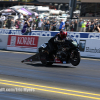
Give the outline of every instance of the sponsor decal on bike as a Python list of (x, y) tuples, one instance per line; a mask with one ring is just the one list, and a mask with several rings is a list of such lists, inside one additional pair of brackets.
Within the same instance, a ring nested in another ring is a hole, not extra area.
[(66, 64), (66, 61), (63, 61), (63, 64)]
[(59, 59), (55, 58), (55, 62), (58, 63), (62, 63)]

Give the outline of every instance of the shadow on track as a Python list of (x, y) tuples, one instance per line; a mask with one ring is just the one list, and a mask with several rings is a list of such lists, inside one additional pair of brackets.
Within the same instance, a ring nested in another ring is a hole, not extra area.
[(46, 66), (45, 66), (40, 63), (26, 63), (24, 64), (30, 65), (36, 67), (42, 67), (55, 68), (75, 68), (77, 67), (65, 66), (63, 64), (61, 65), (62, 64), (55, 65), (55, 64), (48, 66), (50, 65)]

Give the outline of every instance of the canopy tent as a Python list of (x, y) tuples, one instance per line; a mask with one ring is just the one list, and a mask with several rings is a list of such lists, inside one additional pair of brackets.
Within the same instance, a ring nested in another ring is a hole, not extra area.
[(10, 9), (14, 10), (18, 15), (19, 13), (18, 9), (12, 8)]
[(23, 10), (19, 9), (18, 8), (18, 12), (22, 13), (23, 14), (28, 15), (28, 13)]
[(33, 14), (34, 12), (30, 9), (27, 8), (29, 7), (25, 7), (26, 10)]
[(80, 10), (77, 10), (72, 13), (80, 13)]
[(35, 16), (34, 12), (26, 7), (24, 8), (32, 14), (31, 16), (34, 17), (35, 17)]
[(24, 8), (21, 8), (21, 10), (25, 11), (25, 12), (29, 14), (27, 15), (31, 15), (33, 14)]
[(16, 12), (12, 9), (4, 9), (0, 11), (0, 15), (16, 15)]
[(23, 8), (20, 7), (19, 9), (17, 8), (18, 9), (14, 8), (10, 8), (12, 9), (17, 13), (21, 13), (25, 15), (30, 15), (34, 17), (37, 16), (39, 16), (37, 12), (34, 12), (26, 7), (25, 8), (21, 7)]
[(29, 15), (39, 16), (40, 15), (36, 12), (34, 12), (30, 10), (26, 7), (25, 8), (21, 8), (21, 10), (26, 11), (28, 14)]
[(33, 12), (35, 16), (39, 16), (40, 15), (36, 12)]

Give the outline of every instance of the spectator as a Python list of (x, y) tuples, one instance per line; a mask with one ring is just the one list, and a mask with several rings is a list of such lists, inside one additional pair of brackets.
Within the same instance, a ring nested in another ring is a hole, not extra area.
[(57, 24), (56, 20), (53, 20), (52, 27), (52, 31), (55, 31), (56, 29), (56, 24)]
[(11, 29), (11, 19), (9, 17), (6, 23), (7, 23), (7, 28), (10, 29)]
[(32, 30), (35, 30), (36, 28), (36, 22), (34, 18), (33, 21), (31, 25)]
[(30, 26), (29, 19), (25, 19), (24, 25), (22, 30), (20, 31), (24, 34), (22, 35), (27, 35), (31, 30), (30, 31)]
[(76, 19), (74, 23), (74, 27), (73, 31), (77, 31), (77, 21)]
[(5, 30), (6, 26), (6, 19), (3, 23), (3, 27)]
[(3, 26), (3, 22), (0, 18), (0, 28), (4, 27)]
[(42, 19), (40, 19), (38, 25), (38, 30), (42, 30), (43, 28), (43, 24)]
[(43, 30), (45, 30), (46, 20), (44, 20), (43, 23)]
[(81, 32), (82, 22), (82, 20), (80, 20), (78, 24), (78, 31)]
[(73, 31), (74, 29), (74, 21), (72, 20), (70, 27), (70, 31)]
[(97, 25), (98, 24), (97, 20), (94, 20), (94, 25)]
[(15, 25), (15, 23), (14, 19), (15, 18), (11, 19), (11, 29), (13, 29)]
[(15, 25), (16, 29), (19, 29), (20, 27), (20, 23), (18, 19), (15, 21)]
[(50, 31), (51, 30), (51, 26), (49, 21), (49, 19), (45, 25), (45, 29), (46, 31)]
[(99, 27), (96, 23), (94, 27), (94, 32), (99, 32)]
[(86, 26), (86, 32), (89, 32), (89, 21), (88, 19)]
[(93, 32), (94, 30), (94, 22), (92, 22), (89, 28), (89, 32)]
[(100, 25), (100, 19), (98, 22), (98, 25)]
[(66, 32), (67, 31), (69, 31), (70, 27), (70, 23), (68, 19), (65, 23)]
[(21, 13), (18, 13), (18, 19), (22, 18), (21, 17)]
[(87, 24), (85, 20), (84, 20), (82, 24), (82, 28), (81, 32), (86, 32), (86, 24)]
[(56, 31), (59, 31), (60, 24), (58, 20), (56, 26)]
[(36, 30), (38, 30), (38, 26), (39, 20), (38, 15), (35, 20), (36, 24)]
[(22, 18), (20, 21), (20, 29), (23, 29), (24, 24), (24, 20)]
[(61, 30), (65, 30), (65, 23), (63, 19), (62, 19), (60, 24), (59, 31)]
[[(65, 23), (62, 19), (60, 24), (60, 21), (55, 21), (58, 20), (54, 18), (56, 17), (50, 17), (48, 20), (46, 17), (46, 21), (44, 17), (43, 20), (44, 21), (39, 20), (38, 16), (35, 18), (34, 19), (30, 16), (22, 15), (25, 17), (30, 18), (30, 20), (28, 20), (30, 24), (32, 30), (36, 30), (36, 29), (40, 30), (42, 29), (48, 31), (52, 30), (53, 31), (58, 31), (64, 29), (62, 30), (71, 31), (69, 30), (73, 31), (77, 31), (77, 25), (78, 27), (78, 31), (81, 32), (100, 32), (100, 26), (99, 28), (100, 20), (93, 20), (92, 22), (94, 23), (91, 23), (91, 22), (90, 18), (88, 21), (84, 21), (80, 20), (78, 24), (77, 20), (73, 21), (70, 23), (68, 19)], [(18, 17), (16, 21), (15, 18), (16, 20), (15, 16), (13, 20), (12, 18), (11, 20), (7, 18), (9, 16), (1, 16), (2, 21), (1, 19), (0, 22), (0, 28), (7, 28), (11, 29), (14, 28), (15, 24), (16, 25), (16, 29), (22, 29), (24, 24), (24, 21), (21, 16), (20, 20), (18, 20)], [(49, 23), (47, 22), (49, 19)], [(42, 26), (43, 24), (43, 28)]]
[(100, 23), (97, 28), (98, 30), (99, 33), (100, 31)]

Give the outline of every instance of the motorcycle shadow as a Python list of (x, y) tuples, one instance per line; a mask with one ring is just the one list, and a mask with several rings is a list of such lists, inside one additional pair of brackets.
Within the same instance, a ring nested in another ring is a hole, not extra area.
[(40, 63), (26, 63), (24, 64), (30, 65), (34, 67), (41, 67), (54, 68), (75, 68), (77, 67), (70, 66), (66, 65), (68, 66), (62, 64), (56, 65), (55, 64), (51, 65), (46, 65), (46, 66)]

